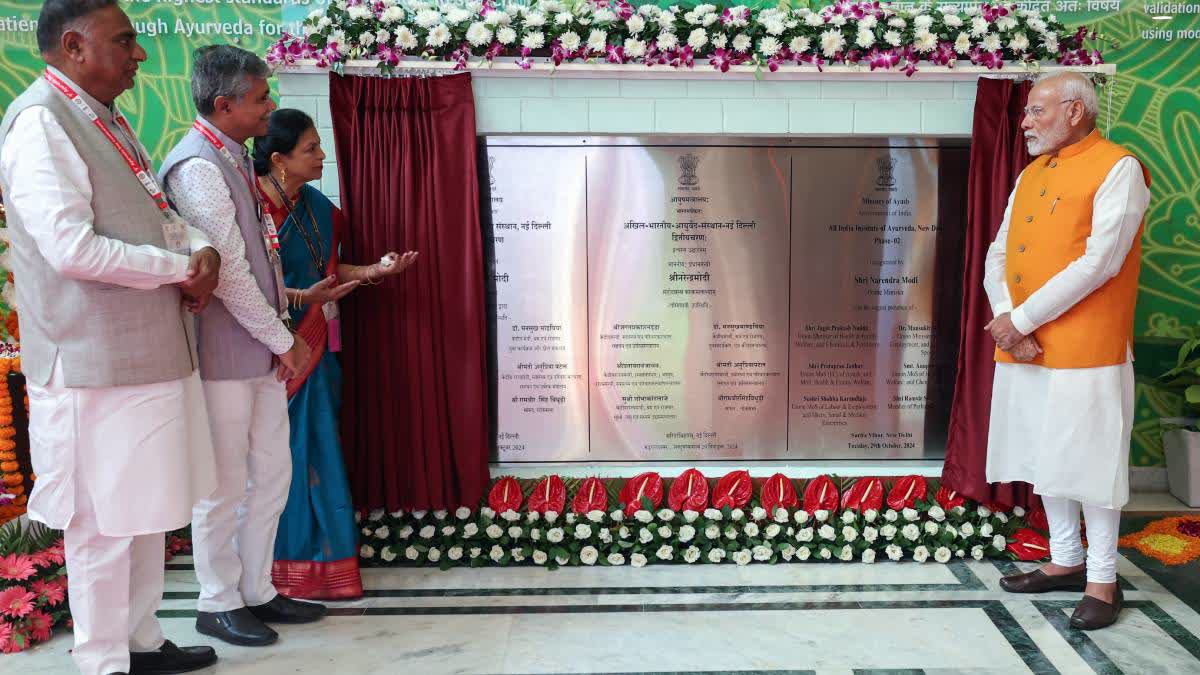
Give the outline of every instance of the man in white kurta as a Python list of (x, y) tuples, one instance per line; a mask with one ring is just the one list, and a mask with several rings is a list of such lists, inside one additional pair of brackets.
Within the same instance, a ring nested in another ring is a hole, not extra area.
[(189, 336), (192, 319), (183, 306), (199, 311), (214, 287), (220, 258), (199, 231), (186, 227), (135, 173), (137, 166), (148, 172), (150, 160), (112, 101), (131, 85), (137, 64), (147, 58), (128, 19), (115, 4), (48, 0), (41, 10), (39, 44), (50, 67), (10, 106), (0, 129), (0, 180), (6, 200), (25, 351), (33, 471), (38, 476), (27, 508), (31, 518), (64, 531), (66, 565), (75, 639), (74, 660), (85, 675), (133, 672), (186, 672), (211, 665), (217, 658), (210, 647), (180, 648), (166, 641), (155, 615), (164, 585), (164, 533), (189, 524), (193, 505), (215, 489), (215, 472), (204, 398)]
[[(1122, 362), (1094, 367), (1044, 367), (1030, 362), (1043, 356), (1037, 335), (1122, 274), (1130, 275), (1136, 289), (1137, 242), (1150, 193), (1139, 160), (1129, 155), (1116, 159), (1089, 201), (1075, 204), (1031, 183), (1028, 202), (1019, 200), (1023, 181), (1050, 180), (1057, 167), (1101, 141), (1095, 129), (1096, 97), (1091, 83), (1076, 73), (1042, 78), (1031, 92), (1023, 126), (1030, 153), (1049, 161), (1031, 163), (1018, 180), (986, 262), (985, 287), (996, 319), (988, 325), (1000, 349), (1013, 355), (1013, 362), (997, 362), (994, 381), (986, 474), (989, 482), (1027, 481), (1042, 498), (1050, 525), (1052, 562), (1036, 572), (1006, 578), (1001, 585), (1012, 593), (1070, 589), (1087, 590), (1071, 622), (1079, 629), (1101, 628), (1114, 622), (1122, 604), (1116, 576), (1118, 526), (1121, 509), (1128, 499), (1128, 455), (1133, 422), (1134, 384), (1130, 333), (1117, 335)], [(1009, 241), (1014, 216), (1022, 226), (1044, 225), (1056, 208), (1089, 208), (1091, 226), (1081, 253), (1015, 306), (1010, 291), (1023, 281), (1012, 254), (1026, 255), (1025, 240)], [(1086, 518), (1089, 545), (1086, 554), (1081, 542), (1079, 514), (1081, 505)], [(1114, 316), (1110, 331), (1122, 333), (1130, 329)], [(1085, 340), (1064, 347), (1069, 351), (1090, 349)], [(1122, 315), (1132, 317), (1132, 295)], [(1014, 202), (1020, 203), (1022, 212), (1014, 215)], [(1096, 331), (1095, 336), (1114, 337), (1106, 331)]]

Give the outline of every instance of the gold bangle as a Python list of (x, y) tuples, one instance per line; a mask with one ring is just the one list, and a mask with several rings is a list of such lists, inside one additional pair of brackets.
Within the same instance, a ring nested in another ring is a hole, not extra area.
[(383, 283), (382, 277), (380, 280), (373, 280), (370, 273), (374, 266), (373, 265), (368, 267), (364, 275), (367, 284), (373, 286)]

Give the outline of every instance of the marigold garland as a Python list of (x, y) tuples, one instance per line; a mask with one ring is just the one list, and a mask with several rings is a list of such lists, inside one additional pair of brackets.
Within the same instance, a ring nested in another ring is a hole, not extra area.
[[(17, 431), (14, 425), (14, 406), (8, 383), (10, 375), (21, 372), (19, 348), (14, 345), (6, 343), (0, 345), (0, 525), (26, 513), (27, 503), (25, 468), (21, 466), (17, 452)], [(24, 403), (27, 409), (28, 403), (27, 398)], [(10, 317), (16, 316), (13, 312)]]

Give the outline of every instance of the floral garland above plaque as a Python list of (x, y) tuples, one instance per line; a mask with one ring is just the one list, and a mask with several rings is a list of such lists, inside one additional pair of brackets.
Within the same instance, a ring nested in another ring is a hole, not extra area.
[(539, 0), (531, 5), (480, 3), (432, 3), (419, 0), (334, 0), (323, 10), (314, 10), (303, 23), (304, 36), (285, 35), (268, 50), (268, 62), (288, 65), (303, 59), (339, 73), (348, 60), (374, 62), (382, 73), (390, 73), (405, 59), (450, 62), (459, 70), (474, 64), (488, 65), (497, 58), (515, 58), (518, 67), (529, 70), (537, 59), (556, 66), (566, 63), (599, 63), (692, 68), (700, 64), (725, 73), (733, 66), (750, 66), (775, 72), (783, 65), (806, 65), (819, 69), (828, 64), (855, 65), (865, 69), (902, 71), (911, 76), (922, 63), (949, 68), (960, 62), (995, 70), (1007, 64), (1093, 66), (1104, 62), (1098, 47), (1105, 39), (1087, 26), (1068, 30), (1049, 9), (1049, 3), (947, 5), (927, 10), (894, 8), (890, 3), (844, 1), (816, 10), (789, 7), (754, 10), (742, 5), (730, 7), (702, 4), (690, 9), (649, 5), (636, 7), (623, 0)]

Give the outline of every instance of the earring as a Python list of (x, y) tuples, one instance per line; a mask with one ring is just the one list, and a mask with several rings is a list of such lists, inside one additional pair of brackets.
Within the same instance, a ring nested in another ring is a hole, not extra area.
[(287, 174), (286, 167), (281, 167), (281, 183), (286, 185), (287, 179)]

